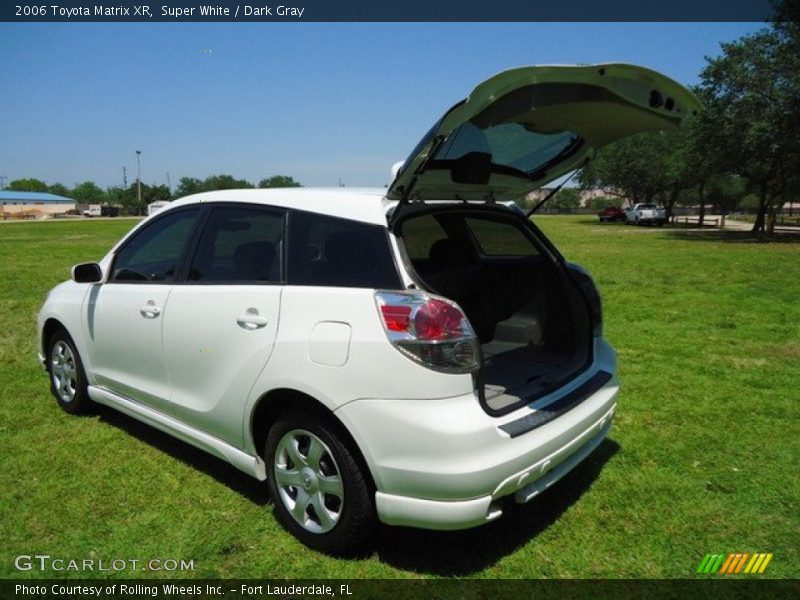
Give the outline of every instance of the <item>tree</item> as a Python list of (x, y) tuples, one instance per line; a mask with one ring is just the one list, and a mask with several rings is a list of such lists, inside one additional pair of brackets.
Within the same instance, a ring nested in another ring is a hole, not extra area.
[(95, 182), (87, 181), (76, 185), (72, 191), (72, 196), (78, 203), (87, 204), (94, 204), (106, 202), (106, 197), (105, 192), (94, 183)]
[(145, 194), (143, 189), (143, 199), (145, 199), (147, 204), (158, 201), (171, 201), (171, 194), (169, 188), (165, 185), (159, 185), (147, 186), (147, 193)]
[(106, 193), (107, 203), (121, 207), (123, 214), (130, 215), (139, 214), (136, 205), (136, 193), (135, 184), (132, 188), (112, 187), (107, 189)]
[(723, 173), (713, 175), (707, 180), (705, 192), (705, 197), (716, 211), (724, 215), (733, 212), (739, 205), (747, 193), (748, 182), (740, 177), (733, 175)]
[(546, 208), (563, 209), (568, 209), (580, 207), (581, 195), (579, 190), (572, 188), (563, 188), (553, 196), (545, 205)]
[(243, 179), (235, 179), (232, 175), (223, 174), (219, 175), (214, 175), (207, 177), (202, 184), (206, 191), (232, 189), (251, 188), (255, 187), (251, 183)]
[(280, 188), (303, 187), (299, 182), (295, 181), (293, 177), (284, 175), (275, 175), (261, 180), (258, 185), (259, 188)]
[(593, 198), (590, 198), (587, 202), (587, 206), (594, 210), (601, 210), (608, 207), (621, 207), (622, 201), (620, 198), (611, 196), (597, 196)]
[(46, 183), (40, 180), (33, 178), (27, 178), (23, 179), (15, 180), (9, 183), (7, 190), (34, 192), (48, 192), (48, 187)]
[(203, 183), (200, 179), (191, 177), (181, 177), (175, 193), (176, 197), (180, 197), (202, 192), (206, 190)]
[(70, 197), (70, 191), (67, 187), (60, 183), (56, 183), (48, 186), (47, 192), (64, 197)]
[(668, 159), (677, 140), (669, 134), (659, 131), (643, 133), (620, 139), (599, 151), (595, 159), (586, 165), (579, 174), (579, 182), (584, 189), (601, 188), (607, 195), (623, 197), (631, 204), (641, 202), (652, 202), (656, 196), (670, 189)]
[[(777, 24), (731, 43), (722, 43), (722, 56), (709, 60), (701, 75), (700, 96), (708, 110), (702, 115), (705, 146), (713, 153), (723, 170), (747, 178), (755, 186), (759, 200), (753, 231), (772, 231), (776, 203), (800, 171), (800, 45), (800, 37), (796, 23)], [(778, 12), (792, 10), (792, 2), (785, 2)]]

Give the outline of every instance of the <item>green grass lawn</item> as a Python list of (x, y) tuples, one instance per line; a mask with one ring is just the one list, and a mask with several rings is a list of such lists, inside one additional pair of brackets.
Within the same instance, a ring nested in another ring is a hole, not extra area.
[[(35, 357), (35, 316), (47, 290), (67, 276), (71, 264), (99, 258), (132, 225), (132, 221), (0, 224), (0, 577), (42, 576), (39, 572), (17, 573), (12, 563), (15, 555), (41, 553), (64, 558), (166, 558), (195, 560), (191, 577), (396, 578), (457, 575), (484, 578), (601, 577), (691, 577), (704, 554), (740, 551), (775, 553), (765, 576), (798, 577), (800, 531), (800, 242), (754, 243), (747, 234), (726, 235), (596, 224), (591, 217), (551, 217), (537, 221), (568, 258), (592, 270), (604, 299), (606, 335), (618, 350), (622, 384), (615, 429), (595, 454), (552, 489), (525, 506), (511, 508), (500, 521), (466, 532), (440, 533), (382, 527), (374, 547), (361, 559), (339, 560), (308, 551), (276, 524), (265, 486), (197, 450), (107, 409), (86, 418), (70, 417), (58, 409)], [(79, 576), (75, 573), (48, 573), (44, 576)], [(126, 577), (154, 574), (123, 572)]]

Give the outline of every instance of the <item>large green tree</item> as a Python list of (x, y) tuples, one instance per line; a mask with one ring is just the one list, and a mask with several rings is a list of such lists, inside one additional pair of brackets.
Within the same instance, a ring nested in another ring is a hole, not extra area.
[(70, 197), (71, 192), (67, 187), (60, 183), (55, 183), (48, 186), (48, 192), (57, 195), (65, 197)]
[(85, 181), (75, 186), (72, 191), (72, 196), (78, 203), (87, 204), (96, 204), (105, 202), (107, 199), (104, 191), (92, 181)]
[(659, 195), (670, 189), (668, 158), (675, 144), (675, 136), (662, 132), (648, 132), (621, 139), (599, 151), (596, 157), (582, 169), (578, 177), (582, 188), (601, 188), (608, 196), (617, 196), (628, 200), (630, 204), (641, 202), (651, 202)]
[(555, 209), (568, 209), (580, 207), (581, 196), (580, 191), (574, 188), (563, 188), (558, 192), (546, 203), (545, 207)]
[(253, 184), (243, 179), (237, 179), (230, 175), (224, 174), (213, 175), (206, 178), (203, 183), (204, 187), (206, 191), (233, 189), (250, 188), (254, 188)]
[(800, 175), (800, 37), (796, 23), (777, 24), (722, 46), (722, 56), (710, 59), (701, 74), (700, 94), (707, 110), (701, 117), (704, 126), (702, 135), (703, 145), (716, 159), (721, 170), (744, 177), (750, 181), (758, 196), (758, 209), (753, 231), (771, 231), (776, 207), (786, 191)]
[(296, 181), (293, 177), (284, 175), (275, 175), (261, 180), (258, 185), (259, 188), (279, 188), (302, 187), (300, 183)]
[(40, 180), (33, 178), (24, 178), (22, 179), (14, 180), (9, 183), (6, 189), (16, 191), (39, 192), (48, 192), (48, 187), (46, 183)]
[(206, 191), (202, 180), (192, 177), (182, 177), (179, 181), (175, 194), (177, 197), (181, 197)]
[(250, 188), (254, 187), (252, 183), (244, 179), (239, 179), (227, 174), (221, 174), (217, 175), (212, 175), (202, 180), (192, 177), (184, 177), (180, 179), (174, 195), (179, 197), (202, 192), (218, 190)]
[(107, 202), (110, 204), (121, 207), (123, 213), (127, 215), (134, 215), (139, 214), (137, 203), (135, 184), (131, 188), (115, 187), (108, 188), (106, 192)]

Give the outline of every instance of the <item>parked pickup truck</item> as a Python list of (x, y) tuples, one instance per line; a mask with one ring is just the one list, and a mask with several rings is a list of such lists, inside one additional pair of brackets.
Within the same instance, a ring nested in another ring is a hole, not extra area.
[(119, 207), (106, 205), (93, 204), (83, 211), (83, 216), (88, 218), (95, 217), (114, 217), (119, 216)]
[(658, 207), (654, 204), (650, 203), (637, 203), (626, 210), (626, 224), (651, 225), (663, 226), (666, 222), (666, 213), (664, 209)]

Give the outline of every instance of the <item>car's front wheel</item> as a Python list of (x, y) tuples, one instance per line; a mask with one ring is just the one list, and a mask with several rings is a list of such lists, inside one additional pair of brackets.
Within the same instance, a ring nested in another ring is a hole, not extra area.
[(309, 547), (334, 554), (348, 554), (358, 551), (370, 537), (375, 523), (373, 497), (369, 483), (348, 443), (332, 420), (313, 412), (298, 412), (284, 415), (270, 428), (266, 442), (265, 454), (268, 467), (268, 482), (276, 513), (283, 526)]
[(87, 380), (81, 359), (73, 340), (65, 330), (60, 329), (50, 337), (47, 349), (47, 369), (50, 377), (51, 391), (61, 408), (71, 414), (80, 414), (88, 412), (92, 402), (88, 395), (88, 387)]

